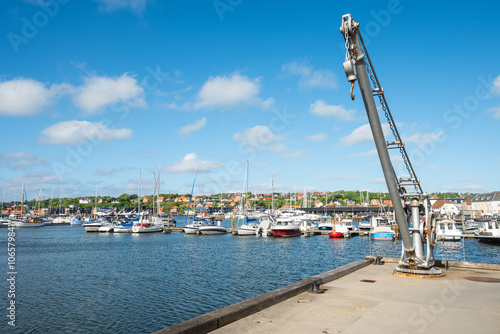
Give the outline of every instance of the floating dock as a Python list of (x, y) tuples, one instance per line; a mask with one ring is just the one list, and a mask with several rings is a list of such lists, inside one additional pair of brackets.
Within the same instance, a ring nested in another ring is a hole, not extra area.
[[(159, 331), (155, 334), (180, 333), (301, 333), (476, 333), (498, 333), (500, 326), (500, 265), (494, 264), (442, 261), (437, 261), (445, 273), (445, 277), (433, 278), (416, 278), (400, 277), (392, 274), (399, 258), (382, 258), (382, 265), (374, 265), (374, 257), (368, 257), (342, 267), (198, 317)], [(313, 285), (319, 293), (311, 293)], [(318, 288), (318, 281), (324, 282)]]

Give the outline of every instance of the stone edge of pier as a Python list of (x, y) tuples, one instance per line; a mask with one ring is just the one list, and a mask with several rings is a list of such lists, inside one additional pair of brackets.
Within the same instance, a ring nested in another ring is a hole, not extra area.
[(311, 290), (314, 281), (320, 281), (327, 283), (352, 273), (371, 264), (374, 260), (374, 257), (367, 257), (362, 259), (332, 270), (300, 281), (255, 297), (245, 300), (197, 317), (161, 330), (154, 332), (154, 334), (181, 333), (207, 333), (230, 323), (246, 317), (267, 308), (307, 291)]

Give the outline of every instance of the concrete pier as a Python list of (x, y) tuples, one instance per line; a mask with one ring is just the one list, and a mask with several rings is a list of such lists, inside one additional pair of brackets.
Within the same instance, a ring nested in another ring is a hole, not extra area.
[[(384, 265), (372, 265), (373, 258), (367, 258), (334, 270), (222, 309), (157, 332), (162, 333), (283, 333), (479, 333), (498, 333), (500, 326), (500, 264), (491, 264), (445, 261), (439, 263), (447, 276), (439, 278), (411, 278), (395, 276), (393, 272), (398, 259), (392, 258), (383, 258)], [(320, 279), (325, 283), (320, 286), (325, 291), (321, 294), (314, 294), (309, 292), (312, 282)]]

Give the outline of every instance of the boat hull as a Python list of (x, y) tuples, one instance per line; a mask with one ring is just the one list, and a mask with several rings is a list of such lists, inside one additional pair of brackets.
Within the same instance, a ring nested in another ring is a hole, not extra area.
[(70, 221), (70, 225), (82, 225), (84, 222), (80, 220), (75, 218), (71, 218)]
[(132, 232), (132, 228), (130, 227), (115, 226), (113, 229), (114, 233), (130, 233)]
[(199, 228), (199, 234), (206, 235), (217, 235), (226, 234), (227, 232), (226, 228), (217, 226), (203, 226)]
[(344, 233), (340, 232), (332, 231), (333, 232), (329, 232), (328, 235), (331, 238), (345, 238)]
[(251, 227), (245, 227), (241, 226), (243, 227), (238, 228), (238, 235), (243, 236), (253, 236), (257, 235), (258, 227), (259, 226)]
[(37, 227), (42, 227), (46, 224), (43, 222), (38, 222), (34, 223), (21, 221), (11, 221), (9, 222), (9, 226), (10, 226), (18, 228), (22, 228)]
[(87, 232), (99, 232), (99, 230), (102, 225), (100, 224), (94, 224), (90, 223), (88, 224), (84, 224), (82, 225), (86, 231)]
[(299, 227), (292, 229), (288, 229), (276, 228), (272, 229), (273, 236), (276, 237), (296, 237), (301, 235), (301, 232)]
[(143, 227), (139, 226), (134, 226), (131, 228), (131, 232), (134, 233), (151, 233), (162, 232), (163, 228), (160, 226)]
[(371, 236), (372, 240), (383, 241), (393, 241), (394, 239), (394, 234), (390, 233), (372, 233)]

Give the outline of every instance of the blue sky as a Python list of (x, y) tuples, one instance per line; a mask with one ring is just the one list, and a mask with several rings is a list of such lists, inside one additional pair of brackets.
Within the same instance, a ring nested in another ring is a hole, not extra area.
[[(189, 193), (194, 175), (198, 171), (197, 194), (243, 190), (246, 160), (250, 160), (249, 187), (252, 192), (270, 192), (273, 174), (276, 191), (317, 191), (347, 189), (386, 191), (359, 90), (354, 103), (349, 96), (349, 86), (342, 68), (345, 52), (339, 28), (342, 14), (350, 13), (358, 22), (397, 125), (425, 191), (485, 192), (499, 190), (500, 154), (498, 149), (500, 117), (500, 68), (496, 59), (500, 29), (497, 2), (459, 2), (452, 5), (421, 1), (367, 1), (349, 2), (315, 1), (302, 2), (246, 0), (186, 1), (109, 0), (29, 0), (1, 2), (0, 77), (0, 115), (2, 142), (0, 153), (0, 191), (5, 189), (5, 200), (19, 199), (22, 181), (26, 184), (29, 199), (36, 197), (41, 187), (44, 197), (63, 192), (63, 196), (109, 195), (137, 192), (138, 170), (142, 170), (142, 193), (152, 192), (153, 172), (161, 171), (161, 192)], [(401, 158), (391, 151), (396, 170), (404, 174)]]

